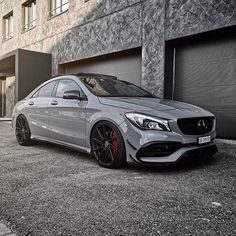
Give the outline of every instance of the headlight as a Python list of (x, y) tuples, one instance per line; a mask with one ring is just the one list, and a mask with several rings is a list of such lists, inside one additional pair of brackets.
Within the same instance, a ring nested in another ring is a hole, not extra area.
[(162, 118), (154, 117), (138, 113), (126, 113), (125, 115), (128, 120), (135, 125), (142, 129), (151, 130), (167, 131), (171, 131), (170, 126), (169, 128), (168, 120), (166, 120)]

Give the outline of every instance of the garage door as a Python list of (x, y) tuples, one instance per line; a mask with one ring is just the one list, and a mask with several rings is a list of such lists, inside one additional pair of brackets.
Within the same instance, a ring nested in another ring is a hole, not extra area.
[(93, 58), (74, 62), (62, 65), (60, 65), (60, 69), (63, 73), (74, 74), (81, 72), (85, 72), (106, 74), (115, 76), (119, 79), (131, 82), (139, 86), (141, 82), (141, 49), (132, 49), (134, 50), (129, 50), (117, 53), (113, 53), (111, 54)]
[(175, 68), (175, 78), (174, 95), (175, 99), (197, 105), (207, 109), (216, 115), (217, 119), (217, 129), (218, 137), (231, 138), (236, 138), (236, 36), (221, 39), (202, 40), (194, 43), (190, 42), (184, 45), (176, 47)]

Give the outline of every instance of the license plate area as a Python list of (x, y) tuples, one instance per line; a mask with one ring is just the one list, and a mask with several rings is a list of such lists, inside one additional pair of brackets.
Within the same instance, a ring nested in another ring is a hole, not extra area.
[(204, 144), (212, 142), (211, 141), (211, 136), (206, 136), (202, 137), (199, 137), (198, 140), (198, 144)]

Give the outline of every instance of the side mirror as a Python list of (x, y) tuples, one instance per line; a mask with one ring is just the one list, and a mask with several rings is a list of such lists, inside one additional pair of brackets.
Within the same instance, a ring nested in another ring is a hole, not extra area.
[(81, 100), (85, 99), (81, 96), (81, 94), (79, 90), (70, 90), (72, 91), (68, 91), (64, 92), (63, 99), (72, 99)]

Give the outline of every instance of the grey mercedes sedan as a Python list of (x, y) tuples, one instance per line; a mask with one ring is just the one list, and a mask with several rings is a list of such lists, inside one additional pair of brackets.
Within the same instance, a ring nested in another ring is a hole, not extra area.
[(107, 75), (80, 73), (76, 75), (68, 75), (58, 76), (42, 84), (24, 99), (16, 104), (12, 118), (12, 124), (18, 143), (23, 146), (32, 144), (32, 140), (43, 140), (73, 148), (92, 154), (101, 166), (109, 168), (119, 168), (128, 163), (134, 163), (143, 165), (168, 164), (177, 162), (183, 158), (206, 156), (211, 156), (217, 152), (217, 148), (213, 141), (216, 136), (215, 125), (216, 121), (213, 114), (201, 108), (188, 104), (171, 100), (161, 99), (135, 85)]

